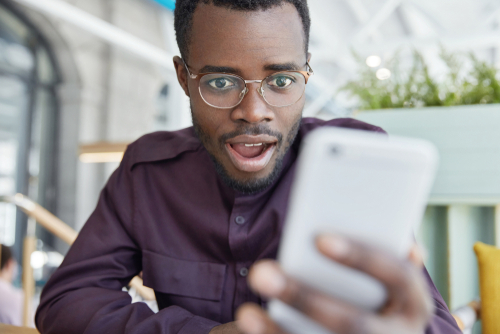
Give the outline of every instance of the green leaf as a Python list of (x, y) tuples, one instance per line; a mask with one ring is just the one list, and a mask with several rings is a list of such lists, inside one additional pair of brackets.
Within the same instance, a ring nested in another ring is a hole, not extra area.
[[(429, 68), (423, 56), (417, 50), (413, 51), (413, 62), (410, 70), (402, 71), (400, 66), (401, 62), (400, 51), (396, 52), (394, 56), (386, 62), (386, 67), (391, 71), (392, 75), (390, 79), (384, 80), (377, 79), (375, 69), (366, 66), (364, 59), (353, 51), (353, 56), (358, 63), (359, 68), (356, 80), (350, 81), (339, 89), (348, 93), (359, 101), (359, 108), (364, 110), (390, 108), (407, 108), (429, 106), (450, 106), (472, 104), (500, 103), (500, 71), (492, 65), (478, 59), (471, 52), (468, 56), (460, 53), (449, 53), (441, 46), (440, 57), (444, 64), (447, 71), (446, 75), (440, 77), (439, 81), (430, 75)], [(467, 72), (466, 61), (472, 64), (472, 69)]]

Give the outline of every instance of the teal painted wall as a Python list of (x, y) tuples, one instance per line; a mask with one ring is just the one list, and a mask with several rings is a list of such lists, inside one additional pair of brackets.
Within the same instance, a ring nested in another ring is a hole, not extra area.
[(447, 303), (449, 303), (450, 295), (449, 297), (448, 258), (448, 232), (447, 207), (443, 206), (429, 206), (426, 211), (423, 221), (419, 230), (416, 235), (417, 241), (426, 251), (425, 260), (425, 265), (437, 288)]
[[(479, 297), (479, 286), (477, 262), (473, 249), (473, 244), (479, 241), (500, 247), (500, 130), (500, 105), (481, 105), (475, 106), (369, 111), (359, 113), (356, 118), (382, 127), (391, 135), (397, 135), (427, 139), (436, 145), (440, 154), (440, 166), (427, 209), (421, 225), (416, 234), (417, 242), (427, 250), (425, 264), (436, 286), (451, 309), (464, 305)], [(481, 334), (481, 323), (477, 322), (472, 333)]]

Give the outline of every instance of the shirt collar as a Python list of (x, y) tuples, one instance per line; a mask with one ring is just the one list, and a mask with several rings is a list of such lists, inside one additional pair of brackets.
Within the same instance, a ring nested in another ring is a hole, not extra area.
[(142, 137), (130, 145), (127, 150), (128, 155), (130, 160), (129, 165), (131, 170), (136, 164), (172, 159), (186, 152), (199, 150), (203, 147), (196, 135), (193, 127), (189, 127), (178, 131), (170, 132), (163, 131), (150, 134)]

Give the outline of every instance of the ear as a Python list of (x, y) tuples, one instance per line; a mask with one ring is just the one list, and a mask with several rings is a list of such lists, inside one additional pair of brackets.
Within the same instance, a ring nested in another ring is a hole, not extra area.
[(309, 52), (307, 54), (307, 62), (310, 62), (312, 54)]
[(182, 88), (187, 96), (190, 97), (188, 83), (188, 76), (187, 71), (185, 67), (184, 61), (178, 56), (175, 56), (173, 59), (174, 66), (178, 80), (179, 83)]

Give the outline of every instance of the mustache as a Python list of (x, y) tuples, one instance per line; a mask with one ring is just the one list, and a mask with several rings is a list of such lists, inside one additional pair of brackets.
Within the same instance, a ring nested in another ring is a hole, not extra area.
[(277, 146), (280, 147), (282, 143), (283, 139), (283, 135), (281, 133), (272, 130), (267, 126), (263, 124), (257, 124), (259, 125), (248, 126), (244, 126), (240, 127), (234, 131), (227, 133), (223, 135), (219, 138), (219, 143), (223, 148), (227, 140), (231, 139), (240, 135), (268, 135), (277, 138)]

